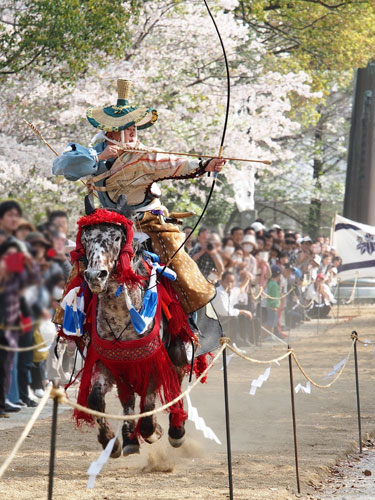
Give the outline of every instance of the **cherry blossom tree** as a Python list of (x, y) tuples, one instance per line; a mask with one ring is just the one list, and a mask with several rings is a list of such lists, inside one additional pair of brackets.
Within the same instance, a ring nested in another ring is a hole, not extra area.
[[(159, 119), (156, 125), (140, 135), (145, 144), (173, 151), (192, 152), (217, 155), (226, 107), (226, 75), (221, 49), (212, 24), (202, 4), (192, 0), (184, 2), (141, 2), (139, 17), (129, 17), (127, 38), (132, 42), (125, 47), (121, 59), (106, 55), (105, 62), (97, 57), (89, 62), (85, 75), (73, 83), (50, 82), (37, 72), (10, 79), (0, 99), (4, 113), (1, 119), (0, 154), (0, 197), (15, 196), (27, 201), (30, 214), (39, 218), (51, 203), (65, 207), (77, 214), (81, 210), (82, 184), (52, 178), (50, 168), (54, 156), (23, 123), (22, 118), (32, 121), (59, 153), (63, 150), (68, 139), (87, 144), (95, 131), (85, 119), (85, 111), (90, 104), (107, 104), (115, 101), (115, 81), (119, 76), (134, 80), (134, 91), (131, 99), (134, 104), (151, 104), (159, 109)], [(271, 167), (232, 162), (226, 166), (206, 219), (213, 224), (220, 223), (233, 209), (239, 187), (247, 183), (250, 187), (256, 167), (259, 178), (269, 183), (295, 155), (294, 143), (280, 142), (283, 137), (296, 135), (302, 127), (293, 116), (293, 103), (298, 103), (300, 111), (323, 96), (311, 90), (309, 76), (302, 71), (283, 73), (267, 70), (267, 51), (261, 40), (235, 17), (233, 9), (238, 5), (235, 0), (214, 0), (211, 4), (226, 47), (232, 76), (230, 113), (224, 155), (258, 159), (265, 158), (275, 162)], [(191, 182), (174, 182), (163, 188), (165, 201), (169, 207), (192, 209), (199, 212), (205, 198), (210, 180), (206, 178)], [(240, 56), (246, 46), (246, 60)]]

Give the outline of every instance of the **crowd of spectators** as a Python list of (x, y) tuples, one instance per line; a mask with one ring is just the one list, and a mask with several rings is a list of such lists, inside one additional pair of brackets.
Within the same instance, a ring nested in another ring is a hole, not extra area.
[[(187, 240), (186, 249), (205, 277), (216, 285), (217, 291), (213, 304), (221, 320), (225, 333), (241, 345), (258, 344), (269, 335), (284, 338), (284, 331), (315, 317), (326, 317), (335, 301), (332, 291), (341, 260), (325, 238), (320, 237), (313, 241), (307, 236), (281, 229), (277, 224), (266, 230), (263, 221), (258, 219), (248, 228), (233, 227), (224, 238), (206, 228), (200, 228), (196, 237)], [(52, 317), (71, 271), (70, 252), (76, 245), (68, 238), (69, 232), (67, 212), (51, 211), (41, 225), (35, 225), (23, 215), (22, 207), (15, 201), (8, 200), (0, 203), (0, 344), (12, 348), (33, 346), (46, 341), (49, 348), (16, 352), (0, 349), (0, 417), (8, 417), (11, 413), (21, 411), (23, 406), (34, 407), (43, 395), (46, 382), (58, 377), (61, 383), (67, 383), (71, 377), (74, 343), (56, 344), (56, 329)], [(183, 230), (188, 236), (192, 229), (188, 227)]]
[[(215, 283), (218, 289), (213, 304), (221, 321), (225, 334), (244, 346), (258, 344), (262, 341), (276, 336), (282, 339), (287, 337), (286, 331), (314, 318), (324, 318), (328, 316), (332, 306), (336, 302), (332, 290), (337, 286), (337, 273), (342, 261), (334, 249), (329, 243), (329, 239), (319, 236), (313, 241), (309, 236), (285, 229), (275, 224), (267, 230), (262, 219), (258, 219), (247, 228), (232, 227), (229, 233), (222, 238), (216, 233), (204, 227), (200, 227), (196, 240), (188, 243), (187, 250), (207, 279)], [(188, 235), (192, 229), (187, 227), (183, 230)]]
[[(52, 343), (56, 335), (56, 328), (52, 321), (53, 312), (62, 295), (65, 284), (70, 274), (71, 265), (67, 257), (75, 245), (67, 238), (68, 230), (68, 217), (64, 211), (52, 211), (44, 223), (36, 226), (30, 221), (23, 217), (22, 207), (15, 201), (9, 200), (0, 204), (0, 344), (14, 348), (27, 348), (50, 339)], [(56, 377), (64, 382), (68, 381), (71, 362), (69, 350), (65, 344), (58, 361), (52, 354), (52, 348), (14, 352), (0, 349), (0, 417), (7, 417), (11, 413), (20, 411), (22, 407), (36, 407), (38, 399), (43, 397), (46, 382)]]

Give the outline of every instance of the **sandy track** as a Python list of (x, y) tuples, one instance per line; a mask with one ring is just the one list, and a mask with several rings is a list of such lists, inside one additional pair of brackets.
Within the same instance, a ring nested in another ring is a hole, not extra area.
[[(151, 446), (144, 444), (141, 455), (111, 460), (98, 478), (94, 490), (86, 490), (88, 465), (100, 454), (95, 429), (76, 430), (71, 422), (69, 410), (59, 415), (54, 499), (120, 500), (134, 498), (151, 499), (213, 499), (228, 498), (223, 401), (222, 372), (219, 365), (210, 372), (208, 383), (193, 390), (191, 397), (200, 414), (223, 442), (222, 446), (207, 440), (188, 423), (188, 441), (180, 450), (171, 450), (165, 435), (160, 442)], [(282, 499), (295, 498), (295, 480), (288, 365), (287, 359), (272, 368), (270, 378), (254, 396), (249, 395), (251, 380), (262, 374), (266, 366), (250, 364), (234, 356), (228, 367), (229, 374), (234, 485), (234, 499)], [(296, 395), (301, 481), (303, 498), (320, 498), (313, 486), (328, 475), (328, 468), (347, 452), (357, 437), (354, 375), (352, 359), (339, 381), (332, 388), (325, 390), (313, 389), (310, 395), (300, 393)], [(321, 321), (318, 333), (316, 321), (306, 324), (298, 332), (294, 331), (291, 340), (301, 362), (311, 376), (322, 383), (328, 383), (324, 378), (349, 352), (351, 329), (356, 329), (362, 338), (373, 338), (374, 307), (361, 308), (353, 307), (340, 311), (341, 316), (348, 314), (347, 321), (337, 325), (330, 321)], [(0, 499), (45, 499), (47, 490), (50, 417), (37, 423), (4, 478), (0, 483)], [(375, 360), (371, 348), (359, 347), (360, 382), (363, 432), (375, 430), (373, 389), (375, 376)], [(6, 457), (21, 432), (20, 426), (1, 430), (0, 461)], [(262, 359), (270, 359), (285, 352), (285, 347), (275, 343), (265, 343), (262, 347), (252, 351), (250, 356)], [(108, 410), (117, 413), (119, 409), (118, 401), (112, 395), (109, 399)], [(294, 368), (295, 384), (307, 382)], [(166, 429), (166, 419), (163, 415), (159, 420)]]

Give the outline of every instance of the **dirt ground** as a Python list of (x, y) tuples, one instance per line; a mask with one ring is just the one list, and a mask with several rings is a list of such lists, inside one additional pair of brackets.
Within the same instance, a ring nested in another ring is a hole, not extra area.
[[(177, 451), (170, 447), (165, 436), (155, 445), (143, 444), (140, 455), (112, 460), (105, 465), (92, 490), (86, 489), (88, 466), (99, 457), (101, 448), (96, 439), (96, 429), (77, 430), (72, 423), (70, 409), (59, 415), (53, 499), (62, 500), (185, 499), (228, 499), (228, 489), (222, 371), (219, 363), (211, 370), (207, 384), (198, 386), (191, 394), (192, 403), (223, 444), (219, 445), (207, 439), (188, 422), (186, 443)], [(263, 373), (268, 365), (254, 365), (234, 356), (228, 365), (234, 494), (234, 499), (295, 499), (296, 490), (288, 363), (285, 359), (278, 366), (273, 364), (269, 378), (254, 396), (249, 395), (251, 381)], [(323, 498), (320, 482), (328, 477), (329, 471), (347, 453), (356, 449), (356, 439), (358, 439), (353, 358), (352, 356), (339, 381), (328, 389), (312, 389), (311, 394), (296, 393), (297, 428), (302, 499)], [(340, 323), (330, 320), (312, 321), (291, 332), (290, 340), (303, 366), (313, 379), (323, 384), (328, 383), (327, 374), (348, 354), (351, 343), (350, 335), (353, 329), (357, 330), (361, 339), (374, 339), (375, 306), (352, 306), (340, 309)], [(46, 499), (47, 494), (50, 429), (50, 417), (46, 416), (36, 424), (0, 483), (0, 499)], [(358, 346), (359, 356), (362, 421), (363, 434), (375, 430), (375, 403), (374, 392), (375, 368), (375, 354), (371, 347)], [(20, 417), (12, 426), (4, 420), (0, 421), (0, 463), (6, 458), (22, 430)], [(271, 359), (285, 352), (285, 346), (275, 342), (264, 342), (261, 347), (247, 349), (247, 354), (259, 359)], [(113, 394), (108, 399), (108, 410), (117, 413), (120, 405)], [(294, 385), (307, 383), (294, 365)], [(158, 420), (166, 428), (166, 418), (163, 414)]]

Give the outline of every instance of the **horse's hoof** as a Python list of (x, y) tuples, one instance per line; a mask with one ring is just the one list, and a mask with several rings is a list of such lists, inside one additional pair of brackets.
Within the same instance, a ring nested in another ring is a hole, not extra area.
[(111, 453), (110, 458), (118, 458), (120, 457), (122, 452), (121, 447), (120, 441), (116, 439), (113, 449)]
[(132, 454), (139, 454), (140, 452), (140, 445), (138, 444), (128, 444), (123, 447), (123, 452), (122, 450), (123, 456), (128, 456)]
[(172, 447), (177, 448), (181, 447), (185, 440), (185, 436), (181, 436), (183, 437), (176, 439), (178, 438), (173, 438), (170, 436), (168, 436), (168, 438), (169, 442)]
[(159, 440), (163, 435), (163, 431), (162, 427), (158, 424), (156, 424), (155, 430), (153, 434), (145, 439), (146, 442), (150, 444), (152, 444)]

